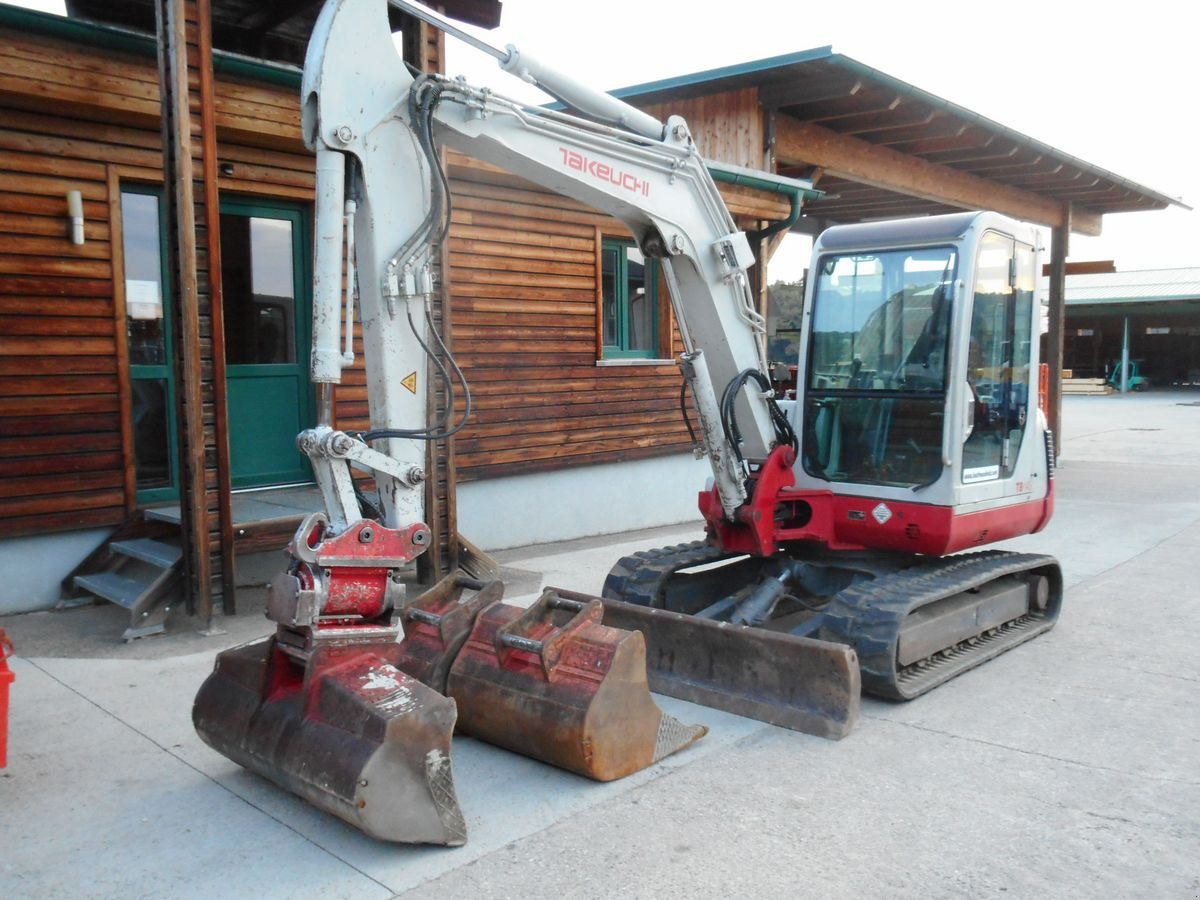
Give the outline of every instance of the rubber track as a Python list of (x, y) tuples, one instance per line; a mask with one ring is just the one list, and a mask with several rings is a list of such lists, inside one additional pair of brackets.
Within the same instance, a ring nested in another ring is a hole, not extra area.
[(614, 566), (605, 580), (602, 596), (644, 606), (662, 608), (661, 594), (670, 576), (679, 570), (737, 556), (713, 546), (702, 540), (638, 552), (620, 559)]
[[(850, 587), (837, 595), (829, 607), (820, 633), (823, 638), (851, 644), (858, 652), (864, 692), (902, 701), (912, 699), (1054, 626), (1061, 602), (1062, 586), (1057, 561), (1049, 556), (998, 551), (987, 551), (922, 563), (914, 568)], [(1003, 625), (991, 633), (940, 652), (929, 659), (897, 671), (895, 661), (900, 630), (906, 617), (918, 608), (1006, 576), (1041, 569), (1053, 569), (1047, 610), (1030, 613)]]

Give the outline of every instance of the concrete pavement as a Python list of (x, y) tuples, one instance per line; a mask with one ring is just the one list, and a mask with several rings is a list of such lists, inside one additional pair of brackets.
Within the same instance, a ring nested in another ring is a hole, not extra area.
[[(1194, 697), (1200, 671), (1195, 641), (1200, 595), (1193, 575), (1200, 550), (1200, 393), (1161, 392), (1130, 397), (1068, 397), (1057, 516), (1047, 531), (1009, 544), (1059, 556), (1070, 588), (1057, 629), (907, 705), (864, 699), (862, 719), (848, 739), (832, 743), (662, 697), (668, 712), (712, 728), (698, 745), (656, 767), (614, 784), (598, 785), (466, 738), (455, 739), (455, 774), (471, 837), (466, 847), (452, 850), (381, 845), (238, 767), (201, 744), (190, 724), (190, 702), (217, 650), (270, 629), (259, 617), (237, 616), (223, 639), (195, 635), (194, 622), (176, 618), (169, 636), (121, 646), (124, 611), (110, 607), (0, 619), (16, 644), (8, 769), (0, 770), (0, 897), (392, 897), (656, 897), (791, 896), (1200, 897), (1200, 712)], [(547, 584), (596, 592), (614, 559), (625, 552), (695, 538), (690, 525), (499, 553), (504, 565), (541, 574)], [(89, 638), (62, 623), (78, 615), (98, 634)]]

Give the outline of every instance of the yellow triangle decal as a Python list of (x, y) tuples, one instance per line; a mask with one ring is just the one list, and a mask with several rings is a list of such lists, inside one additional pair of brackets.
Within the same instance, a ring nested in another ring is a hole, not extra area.
[(417, 373), (414, 371), (403, 379), (401, 383), (404, 387), (408, 389), (411, 393), (416, 394), (417, 390)]

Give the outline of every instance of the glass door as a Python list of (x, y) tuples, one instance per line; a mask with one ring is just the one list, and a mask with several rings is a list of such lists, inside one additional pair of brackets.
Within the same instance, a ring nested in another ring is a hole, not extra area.
[(1031, 369), (1032, 309), (1036, 279), (1033, 249), (1007, 236), (992, 232), (985, 235), (979, 247), (971, 311), (971, 326), (966, 376), (970, 391), (970, 432), (962, 446), (962, 483), (979, 484), (1012, 478), (1030, 412), (1031, 385), (1036, 385)]
[(175, 426), (175, 393), (168, 280), (164, 266), (166, 238), (162, 216), (161, 190), (155, 187), (126, 185), (121, 188), (121, 222), (128, 353), (132, 402), (131, 406), (137, 493), (139, 504), (178, 499), (177, 436)]
[(312, 481), (310, 466), (295, 444), (297, 433), (314, 423), (314, 396), (308, 376), (310, 313), (307, 212), (298, 206), (225, 200), (221, 205), (221, 254), (231, 476), (233, 487), (242, 488)]

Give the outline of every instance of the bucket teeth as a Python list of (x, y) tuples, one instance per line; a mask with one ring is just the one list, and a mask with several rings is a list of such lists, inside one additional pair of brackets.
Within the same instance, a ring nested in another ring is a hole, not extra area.
[(598, 599), (569, 600), (550, 588), (527, 610), (498, 602), (480, 612), (474, 628), (450, 670), (447, 689), (458, 705), (461, 730), (491, 743), (601, 781), (613, 780), (634, 773), (685, 747), (707, 733), (706, 726), (688, 726), (663, 713), (651, 698), (646, 677), (645, 642), (642, 634), (601, 625), (603, 606)]
[(383, 841), (453, 845), (466, 843), (466, 827), (455, 793), (449, 753), (456, 716), (455, 703), (398, 669), (399, 647), (393, 643), (322, 647), (313, 651), (305, 666), (298, 665), (272, 637), (218, 654), (215, 669), (197, 693), (192, 721), (203, 740), (223, 755)]

